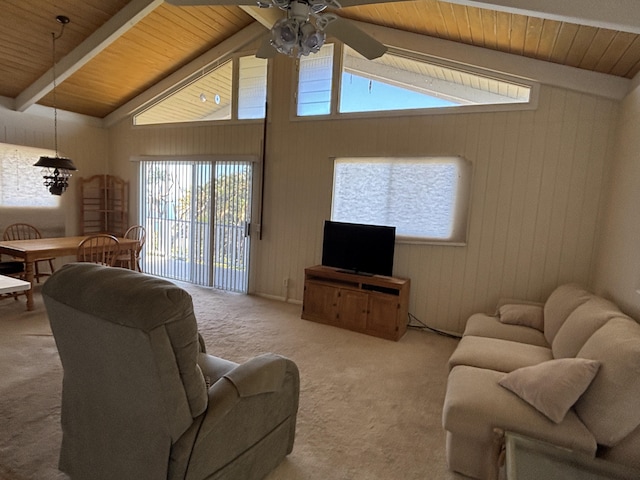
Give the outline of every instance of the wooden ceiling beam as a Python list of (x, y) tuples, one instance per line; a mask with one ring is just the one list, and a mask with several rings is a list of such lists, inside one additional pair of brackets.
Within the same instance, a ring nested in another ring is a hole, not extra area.
[(283, 18), (284, 12), (278, 8), (262, 8), (255, 6), (249, 6), (241, 5), (240, 8), (252, 17), (261, 24), (268, 29), (270, 29), (276, 21)]
[(640, 34), (640, 3), (636, 0), (530, 0), (526, 2), (519, 0), (438, 0), (450, 3), (535, 17), (626, 32)]
[[(123, 8), (79, 45), (56, 64), (56, 82), (59, 84), (69, 77), (110, 45), (163, 2), (163, 0), (133, 0)], [(33, 105), (52, 90), (54, 85), (53, 67), (44, 74), (17, 96), (15, 102), (15, 110), (23, 112)]]
[(530, 0), (526, 2), (519, 0), (438, 0), (467, 6), (499, 11), (564, 22), (632, 33), (640, 34), (640, 3), (636, 0), (609, 0), (605, 2), (601, 0)]

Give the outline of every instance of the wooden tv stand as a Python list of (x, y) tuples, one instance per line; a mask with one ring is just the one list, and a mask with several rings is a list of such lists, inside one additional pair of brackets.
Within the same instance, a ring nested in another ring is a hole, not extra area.
[(305, 276), (302, 318), (392, 340), (399, 340), (406, 331), (408, 320), (408, 313), (410, 280), (376, 275), (372, 276), (349, 273), (336, 268), (323, 266), (305, 268)]

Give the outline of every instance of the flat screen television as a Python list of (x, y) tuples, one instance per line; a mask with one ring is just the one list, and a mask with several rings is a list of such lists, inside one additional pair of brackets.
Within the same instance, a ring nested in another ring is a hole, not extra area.
[(377, 275), (392, 276), (395, 242), (395, 227), (349, 223), (326, 220), (324, 224), (322, 259), (322, 265), (326, 266), (335, 267), (343, 271), (365, 275)]

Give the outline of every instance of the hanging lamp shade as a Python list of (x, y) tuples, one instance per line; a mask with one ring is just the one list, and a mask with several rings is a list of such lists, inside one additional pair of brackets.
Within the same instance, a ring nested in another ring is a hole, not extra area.
[(41, 156), (34, 166), (47, 168), (58, 169), (63, 169), (72, 171), (76, 171), (77, 169), (71, 159), (62, 157), (55, 157)]
[(43, 168), (44, 187), (48, 187), (50, 193), (54, 195), (60, 195), (65, 192), (68, 186), (68, 181), (71, 176), (71, 171), (76, 171), (77, 169), (70, 159), (61, 157), (55, 157), (41, 156), (34, 166), (41, 167)]

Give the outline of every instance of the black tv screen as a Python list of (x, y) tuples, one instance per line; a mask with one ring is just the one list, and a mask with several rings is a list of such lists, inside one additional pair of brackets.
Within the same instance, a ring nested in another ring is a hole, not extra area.
[(326, 220), (324, 226), (322, 265), (338, 268), (345, 271), (366, 275), (377, 275), (392, 276), (395, 242), (395, 227), (375, 225), (358, 224), (332, 221)]

